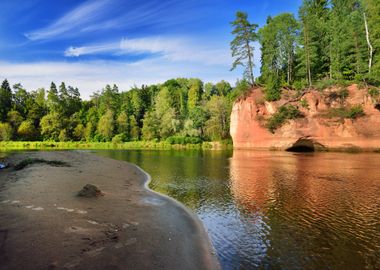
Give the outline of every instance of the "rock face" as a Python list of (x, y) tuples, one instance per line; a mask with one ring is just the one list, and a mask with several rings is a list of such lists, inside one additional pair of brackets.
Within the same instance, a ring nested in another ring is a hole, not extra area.
[[(380, 149), (380, 103), (378, 99), (371, 97), (367, 89), (361, 89), (355, 84), (344, 89), (347, 97), (343, 98), (338, 94), (343, 92), (343, 88), (330, 88), (323, 91), (311, 90), (304, 93), (301, 98), (294, 98), (294, 91), (284, 91), (282, 100), (272, 102), (265, 101), (262, 88), (253, 88), (248, 96), (239, 100), (234, 104), (231, 115), (230, 131), (235, 148), (256, 148), (286, 150), (294, 151), (330, 149), (337, 150), (349, 150), (353, 149), (370, 150)], [(289, 104), (295, 106), (301, 111), (302, 117), (292, 120), (288, 120), (272, 133), (266, 127), (267, 120), (275, 113), (280, 106)], [(346, 118), (332, 114), (331, 112), (340, 108), (351, 108), (358, 105), (362, 107), (365, 115), (354, 119)]]

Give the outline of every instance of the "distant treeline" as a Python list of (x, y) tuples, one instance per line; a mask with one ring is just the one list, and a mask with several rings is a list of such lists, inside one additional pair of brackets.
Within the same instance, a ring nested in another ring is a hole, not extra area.
[(43, 88), (33, 91), (26, 91), (21, 84), (16, 84), (11, 88), (7, 80), (3, 81), (0, 90), (0, 141), (14, 140), (33, 141), (39, 140), (105, 142), (112, 141), (116, 143), (141, 140), (154, 141), (165, 141), (178, 144), (197, 143), (207, 140), (221, 140), (229, 138), (229, 117), (233, 100), (249, 87), (248, 83), (244, 80), (237, 83), (236, 87), (232, 88), (228, 82), (222, 81), (216, 84), (208, 83), (204, 84), (201, 80), (180, 78), (166, 81), (166, 83), (148, 86), (136, 87), (121, 93), (116, 85), (107, 85), (102, 91), (94, 93), (89, 101), (82, 100), (78, 89), (61, 83), (58, 88), (54, 82), (47, 91)]

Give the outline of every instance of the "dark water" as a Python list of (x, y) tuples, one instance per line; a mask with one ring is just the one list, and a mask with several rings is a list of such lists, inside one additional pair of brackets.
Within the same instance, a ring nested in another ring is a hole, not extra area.
[(153, 178), (151, 187), (180, 201), (197, 213), (208, 231), (224, 269), (380, 269), (380, 154), (352, 154), (330, 153), (298, 154), (275, 152), (238, 151), (230, 152), (174, 151), (97, 151), (101, 155), (135, 163), (148, 172)]

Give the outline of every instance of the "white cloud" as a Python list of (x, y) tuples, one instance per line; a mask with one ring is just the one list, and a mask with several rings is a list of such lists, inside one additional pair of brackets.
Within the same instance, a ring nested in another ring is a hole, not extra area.
[(27, 63), (21, 64), (14, 63), (0, 62), (0, 73), (2, 77), (0, 79), (6, 78), (13, 84), (20, 82), (29, 90), (33, 90), (42, 87), (49, 88), (51, 81), (58, 83), (64, 81), (68, 84), (79, 88), (83, 98), (88, 99), (93, 92), (100, 90), (107, 84), (117, 84), (121, 90), (125, 91), (130, 89), (134, 85), (150, 84), (161, 83), (171, 78), (184, 77), (197, 77), (206, 82), (217, 82), (223, 79), (233, 83), (241, 76), (238, 72), (229, 72), (229, 65), (216, 65), (211, 68), (207, 65), (197, 63), (173, 62), (166, 61), (162, 58), (154, 58), (132, 63), (122, 63), (114, 61), (91, 61), (78, 63), (60, 62), (49, 62)]
[(65, 33), (91, 22), (96, 20), (107, 12), (106, 5), (112, 0), (89, 0), (66, 14), (51, 24), (46, 27), (39, 29), (35, 30), (25, 34), (26, 37), (30, 40), (43, 40), (55, 37), (60, 36)]

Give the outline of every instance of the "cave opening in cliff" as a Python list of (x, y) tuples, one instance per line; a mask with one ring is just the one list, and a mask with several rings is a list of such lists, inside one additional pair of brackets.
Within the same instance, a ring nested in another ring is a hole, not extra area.
[(376, 109), (380, 111), (380, 104), (376, 104), (375, 107)]
[(286, 149), (286, 151), (291, 152), (313, 152), (315, 151), (315, 147), (313, 141), (306, 139), (299, 139), (290, 147)]

